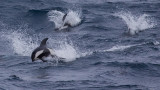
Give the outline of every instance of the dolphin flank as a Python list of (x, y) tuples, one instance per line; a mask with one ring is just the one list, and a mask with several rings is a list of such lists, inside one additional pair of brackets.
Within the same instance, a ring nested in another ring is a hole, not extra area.
[(47, 60), (44, 60), (44, 57), (47, 57), (51, 55), (53, 58), (55, 55), (52, 49), (48, 48), (47, 47), (46, 42), (48, 39), (49, 38), (44, 38), (41, 42), (40, 46), (38, 47), (33, 51), (31, 57), (33, 63), (34, 61), (39, 59), (43, 61), (43, 62), (47, 62)]

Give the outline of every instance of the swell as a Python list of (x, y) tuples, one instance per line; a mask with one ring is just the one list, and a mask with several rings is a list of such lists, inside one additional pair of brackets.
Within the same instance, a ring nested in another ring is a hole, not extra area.
[(151, 63), (139, 62), (120, 62), (116, 61), (110, 62), (104, 62), (98, 61), (100, 62), (95, 62), (94, 64), (90, 64), (94, 67), (96, 66), (103, 67), (101, 66), (111, 68), (115, 67), (116, 68), (126, 69), (126, 73), (127, 73), (131, 76), (141, 76), (139, 77), (144, 76), (159, 77), (160, 73), (159, 70), (160, 68), (160, 64)]
[(66, 11), (67, 9), (68, 8), (56, 7), (50, 7), (52, 8), (39, 9), (31, 9), (27, 11), (30, 13), (46, 13), (50, 11), (51, 10)]
[(96, 89), (94, 90), (99, 89), (103, 89), (107, 90), (105, 89), (110, 90), (140, 90), (144, 89), (147, 90), (148, 88), (144, 86), (140, 85), (133, 85), (127, 84), (129, 85), (113, 85), (105, 86), (101, 86), (97, 87), (99, 86), (95, 87), (97, 86), (89, 87), (88, 86), (88, 90), (93, 90)]
[(160, 68), (160, 64), (151, 63), (137, 62), (120, 62), (116, 61), (110, 62), (105, 62), (99, 61), (101, 62), (96, 62), (93, 64), (91, 65), (97, 65), (95, 66), (100, 65), (101, 67), (101, 65), (115, 67), (121, 67), (121, 66), (125, 67), (136, 68), (140, 68), (138, 69), (143, 68), (141, 69), (149, 68), (149, 66), (157, 67)]
[(102, 80), (104, 81), (92, 80), (71, 80), (69, 81), (63, 81), (49, 82), (43, 81), (45, 82), (37, 82), (33, 83), (32, 82), (33, 86), (37, 87), (35, 86), (39, 86), (48, 87), (45, 85), (53, 85), (51, 86), (58, 90), (65, 89), (73, 90), (78, 89), (82, 89), (93, 90), (102, 89), (113, 90), (111, 89), (115, 90), (113, 89), (124, 90), (129, 89), (133, 90), (138, 89), (146, 89), (146, 87), (141, 85), (133, 85), (129, 84), (123, 85), (112, 85), (114, 84), (108, 81)]

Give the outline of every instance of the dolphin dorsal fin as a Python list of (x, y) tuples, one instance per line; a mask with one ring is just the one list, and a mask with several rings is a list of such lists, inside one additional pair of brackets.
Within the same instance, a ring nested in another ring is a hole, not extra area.
[(64, 21), (67, 15), (68, 14), (65, 14), (62, 19), (62, 21)]
[(44, 38), (41, 42), (40, 46), (46, 46), (46, 42), (48, 39), (49, 38)]

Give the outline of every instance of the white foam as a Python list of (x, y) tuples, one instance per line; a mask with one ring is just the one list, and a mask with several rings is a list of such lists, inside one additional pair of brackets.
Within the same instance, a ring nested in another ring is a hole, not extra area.
[(79, 12), (75, 11), (69, 10), (65, 20), (64, 23), (68, 23), (72, 26), (74, 26), (78, 25), (81, 21), (80, 16), (81, 18), (81, 14)]
[(75, 47), (73, 47), (70, 45), (66, 43), (65, 44), (60, 46), (61, 48), (57, 50), (55, 50), (55, 52), (58, 57), (65, 58), (65, 62), (67, 62), (75, 60), (75, 59), (80, 57), (80, 56), (74, 48)]
[(159, 45), (160, 43), (160, 42), (156, 41), (154, 41), (153, 44), (155, 45)]
[(40, 46), (36, 43), (38, 42), (33, 42), (32, 38), (25, 35), (21, 33), (19, 33), (15, 31), (7, 35), (4, 36), (9, 40), (14, 53), (18, 54), (19, 55), (26, 56), (30, 56), (33, 50), (38, 46)]
[(119, 17), (123, 19), (122, 20), (127, 24), (128, 29), (130, 29), (129, 32), (132, 36), (133, 35), (139, 32), (140, 31), (146, 30), (147, 29), (152, 28), (157, 25), (156, 24), (154, 21), (154, 20), (151, 19), (149, 15), (145, 14), (140, 15), (138, 16), (134, 15), (130, 12), (117, 12), (119, 13), (115, 13), (114, 15)]
[[(15, 26), (16, 27), (8, 27), (8, 26), (4, 24), (3, 26), (3, 30), (0, 33), (1, 33), (1, 37), (5, 40), (7, 44), (4, 48), (7, 50), (10, 50), (6, 53), (9, 55), (16, 54), (23, 56), (30, 56), (32, 52), (32, 50), (36, 48), (38, 46), (37, 42), (33, 42), (32, 38), (28, 35), (27, 34), (25, 31), (29, 29), (27, 24)], [(34, 39), (37, 40), (39, 39)]]
[(81, 13), (77, 11), (75, 11), (69, 10), (65, 19), (64, 22), (62, 21), (63, 17), (65, 14), (59, 11), (55, 10), (52, 10), (48, 12), (48, 16), (49, 20), (50, 21), (55, 23), (55, 28), (60, 30), (68, 27), (64, 27), (65, 22), (66, 23), (68, 23), (72, 26), (75, 26), (79, 24), (81, 22), (81, 18), (79, 17), (81, 17)]
[(109, 52), (110, 51), (122, 51), (133, 46), (134, 45), (130, 45), (122, 46), (117, 45), (115, 46), (114, 46), (111, 48), (107, 50), (104, 50)]
[(126, 49), (136, 46), (145, 44), (147, 43), (142, 43), (140, 44), (128, 45), (117, 45), (112, 47), (112, 48), (105, 50), (103, 50), (103, 52), (107, 52), (120, 51), (124, 51)]
[(82, 51), (76, 46), (71, 42), (73, 41), (66, 42), (69, 41), (65, 38), (66, 39), (58, 40), (57, 43), (58, 41), (57, 45), (52, 44), (55, 42), (53, 39), (53, 42), (51, 38), (50, 41), (51, 39), (50, 43), (52, 47), (53, 48), (56, 55), (61, 58), (64, 58), (64, 62), (68, 62), (76, 60), (77, 58), (84, 57), (88, 55), (90, 55), (94, 52)]

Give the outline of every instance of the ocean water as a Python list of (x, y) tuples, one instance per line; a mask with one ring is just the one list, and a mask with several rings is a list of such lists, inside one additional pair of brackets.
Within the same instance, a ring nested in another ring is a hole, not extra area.
[[(160, 90), (160, 17), (160, 0), (0, 0), (0, 72), (0, 90)], [(54, 63), (50, 57), (49, 62), (45, 63), (40, 61), (32, 62), (30, 57), (32, 52), (40, 43), (42, 39), (47, 37), (50, 39), (46, 42), (50, 48), (54, 49), (56, 56), (64, 58), (64, 62)], [(73, 27), (63, 27), (64, 23), (69, 23)], [(61, 20), (66, 13), (68, 13), (64, 21)]]

